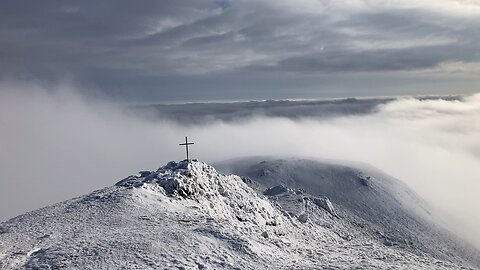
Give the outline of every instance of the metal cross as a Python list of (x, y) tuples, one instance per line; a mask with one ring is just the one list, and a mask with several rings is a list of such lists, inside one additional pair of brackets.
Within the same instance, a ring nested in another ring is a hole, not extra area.
[(186, 135), (185, 139), (185, 143), (178, 144), (182, 146), (185, 145), (186, 151), (187, 161), (189, 161), (189, 150), (188, 146), (191, 145), (195, 144), (192, 142), (188, 142), (188, 139)]

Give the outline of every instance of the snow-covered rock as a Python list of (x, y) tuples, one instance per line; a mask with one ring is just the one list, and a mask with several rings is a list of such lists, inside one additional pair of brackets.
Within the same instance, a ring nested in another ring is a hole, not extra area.
[(267, 189), (262, 193), (265, 195), (270, 196), (274, 196), (285, 193), (291, 191), (289, 188), (282, 185), (276, 185), (278, 186), (271, 187)]
[(142, 188), (158, 191), (168, 196), (179, 199), (188, 199), (194, 201), (213, 218), (221, 220), (248, 222), (258, 225), (278, 226), (281, 222), (281, 213), (276, 209), (266, 200), (258, 196), (239, 176), (233, 175), (221, 175), (214, 168), (203, 162), (190, 162), (185, 160), (178, 163), (173, 161), (162, 167), (156, 171), (147, 173), (143, 172), (136, 176), (131, 176), (117, 183), (116, 186)]
[[(0, 224), (0, 269), (356, 269), (463, 269), (470, 264), (436, 257), (421, 250), (417, 252), (395, 245), (386, 245), (382, 239), (388, 239), (389, 235), (380, 232), (373, 236), (367, 225), (345, 214), (345, 208), (332, 199), (314, 195), (286, 186), (271, 196), (262, 195), (264, 185), (253, 177), (220, 174), (212, 167), (204, 163), (195, 161), (183, 161), (178, 163), (172, 162), (155, 171), (143, 171), (120, 181), (114, 186), (22, 215)], [(269, 168), (267, 175), (272, 176), (279, 175), (275, 168)], [(249, 186), (261, 188), (258, 192)], [(377, 237), (382, 233), (384, 238)]]
[(334, 209), (333, 205), (330, 200), (326, 197), (312, 197), (311, 199), (313, 203), (321, 207), (327, 211), (331, 214), (336, 217), (338, 216)]

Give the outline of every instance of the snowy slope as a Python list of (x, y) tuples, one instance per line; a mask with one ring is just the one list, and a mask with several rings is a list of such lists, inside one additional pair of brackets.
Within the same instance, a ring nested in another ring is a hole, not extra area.
[[(297, 158), (253, 157), (222, 162), (216, 165), (220, 171), (237, 174), (253, 179), (254, 183), (253, 187), (260, 193), (270, 187), (281, 185), (288, 188), (303, 190), (311, 196), (327, 197), (341, 217), (361, 227), (387, 246), (394, 245), (418, 254), (426, 253), (437, 258), (459, 262), (468, 262), (478, 267), (480, 263), (480, 256), (478, 252), (455, 237), (443, 228), (438, 220), (430, 213), (428, 205), (405, 185), (401, 182), (365, 164), (341, 164), (337, 161), (322, 161)], [(353, 237), (357, 229), (351, 233)]]
[(428, 253), (411, 251), (398, 245), (388, 245), (374, 237), (368, 230), (360, 228), (347, 217), (342, 217), (342, 207), (320, 196), (313, 196), (293, 188), (279, 187), (270, 190), (268, 197), (249, 187), (256, 185), (247, 178), (220, 174), (212, 167), (204, 163), (183, 161), (179, 163), (172, 162), (154, 172), (144, 171), (135, 176), (128, 177), (113, 186), (95, 192), (22, 215), (0, 224), (0, 269), (231, 269), (392, 269), (464, 269), (460, 263), (434, 257)]

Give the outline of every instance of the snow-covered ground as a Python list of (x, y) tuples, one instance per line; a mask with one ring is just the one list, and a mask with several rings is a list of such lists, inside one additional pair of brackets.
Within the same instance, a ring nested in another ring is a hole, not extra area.
[[(327, 197), (343, 219), (360, 225), (374, 237), (388, 245), (398, 246), (416, 253), (425, 252), (435, 257), (460, 262), (465, 261), (473, 261), (476, 266), (480, 265), (480, 256), (475, 250), (446, 230), (447, 226), (430, 208), (425, 202), (402, 182), (366, 164), (358, 163), (323, 160), (322, 161), (297, 158), (253, 157), (221, 162), (215, 166), (221, 171), (245, 176), (254, 180), (254, 188), (260, 193), (267, 188), (278, 185), (282, 185), (292, 188), (302, 190), (311, 197)], [(353, 235), (360, 230), (354, 228), (344, 233)]]
[(424, 204), (399, 183), (373, 170), (363, 170), (313, 161), (297, 160), (265, 160), (250, 159), (219, 164), (222, 170), (240, 171), (243, 177), (221, 174), (205, 163), (194, 161), (171, 162), (156, 171), (142, 171), (138, 175), (125, 178), (113, 186), (95, 192), (22, 215), (0, 224), (0, 268), (7, 269), (231, 269), (477, 269), (480, 264), (467, 252), (474, 252), (446, 239), (448, 235), (442, 229), (434, 227)]

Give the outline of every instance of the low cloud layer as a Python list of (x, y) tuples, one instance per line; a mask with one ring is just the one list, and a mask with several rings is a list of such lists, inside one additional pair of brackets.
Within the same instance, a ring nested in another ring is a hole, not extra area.
[[(375, 111), (378, 105), (392, 101), (395, 98), (370, 98), (366, 99), (348, 98), (342, 99), (318, 100), (276, 100), (216, 103), (212, 102), (205, 103), (163, 104), (132, 106), (127, 110), (132, 113), (152, 121), (163, 121), (168, 120), (188, 125), (206, 125), (216, 121), (231, 122), (247, 121), (260, 116), (272, 118), (277, 118), (282, 117), (294, 120), (307, 119), (323, 119), (342, 116), (363, 115), (369, 114)], [(457, 97), (451, 96), (450, 99), (454, 99)]]
[[(191, 150), (192, 156), (208, 162), (253, 155), (291, 155), (355, 161), (368, 163), (404, 181), (422, 196), (441, 210), (468, 224), (479, 236), (480, 215), (477, 208), (480, 189), (480, 107), (480, 95), (475, 95), (457, 99), (428, 99), (422, 100), (406, 98), (380, 103), (360, 114), (346, 113), (326, 118), (263, 114), (239, 121), (220, 119), (193, 125), (168, 120), (152, 121), (132, 115), (116, 105), (96, 102), (80, 98), (74, 90), (64, 85), (50, 90), (38, 86), (3, 83), (0, 87), (0, 221), (19, 214), (112, 184), (119, 180), (142, 169), (155, 169), (169, 161), (184, 159), (183, 149), (178, 145), (186, 134), (196, 143)], [(352, 101), (352, 107), (362, 104)]]

